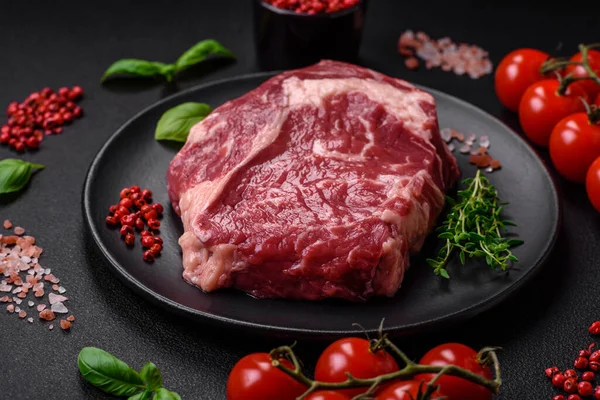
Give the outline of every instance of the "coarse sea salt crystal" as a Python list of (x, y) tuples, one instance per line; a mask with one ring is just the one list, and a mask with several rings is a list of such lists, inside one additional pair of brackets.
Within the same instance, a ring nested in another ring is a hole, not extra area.
[(452, 138), (451, 135), (451, 129), (447, 128), (444, 128), (440, 130), (440, 134), (442, 138), (445, 142), (450, 142)]
[(35, 273), (36, 272), (32, 269), (29, 269), (27, 272), (28, 275), (34, 275)]
[(48, 268), (44, 270), (44, 274), (48, 275), (49, 274), (51, 273), (51, 269), (49, 268)]
[(47, 306), (44, 304), (39, 304), (37, 307), (37, 311), (40, 312), (44, 310), (44, 308), (45, 310)]
[(58, 303), (52, 304), (51, 309), (52, 312), (63, 314), (68, 313), (68, 309), (67, 308), (63, 303), (59, 302)]
[(452, 143), (451, 143), (447, 145), (448, 149), (450, 152), (454, 152), (455, 148), (455, 145)]
[(52, 324), (50, 325), (49, 326), (49, 330), (53, 330), (54, 326)]
[(490, 144), (489, 137), (487, 136), (481, 136), (479, 139), (479, 143), (481, 147), (489, 148)]
[(471, 146), (470, 146), (466, 144), (462, 146), (461, 146), (459, 150), (462, 153), (469, 153), (471, 150)]
[(14, 313), (19, 313), (21, 311), (20, 307), (15, 307), (14, 311), (16, 312)]
[(487, 172), (493, 172), (494, 169), (490, 166), (491, 167), (488, 167), (484, 170)]
[(12, 290), (12, 286), (10, 285), (9, 285), (4, 284), (0, 285), (0, 291), (3, 292), (10, 292)]
[(31, 258), (27, 256), (21, 256), (21, 261), (25, 263), (29, 263), (31, 262)]
[(18, 287), (11, 292), (14, 294), (16, 294), (21, 292), (22, 290), (22, 288), (20, 287)]
[(68, 301), (68, 298), (64, 296), (60, 295), (57, 295), (53, 293), (50, 293), (48, 297), (51, 305), (57, 303), (61, 302)]
[(58, 290), (59, 294), (60, 292), (61, 294), (66, 292), (66, 290), (63, 286), (59, 286)]
[(30, 323), (33, 323), (33, 319), (34, 318), (30, 317), (28, 319), (27, 317), (27, 321)]
[(30, 307), (32, 307), (36, 304), (32, 301), (28, 301), (28, 306)]

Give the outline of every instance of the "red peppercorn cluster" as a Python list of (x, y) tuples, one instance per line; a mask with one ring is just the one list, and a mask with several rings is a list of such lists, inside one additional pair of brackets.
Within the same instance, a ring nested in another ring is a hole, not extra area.
[(554, 386), (565, 391), (569, 397), (561, 394), (554, 396), (552, 400), (579, 400), (583, 397), (593, 396), (594, 399), (600, 400), (600, 385), (594, 387), (596, 374), (600, 369), (600, 350), (592, 352), (594, 345), (593, 343), (586, 349), (580, 350), (577, 357), (574, 362), (574, 367), (579, 370), (582, 370), (581, 377), (575, 369), (568, 369), (562, 373), (557, 366), (545, 369), (546, 375), (550, 378)]
[(11, 102), (7, 108), (8, 122), (0, 128), (0, 143), (7, 145), (19, 152), (23, 152), (27, 149), (38, 149), (45, 135), (62, 133), (62, 126), (69, 123), (83, 115), (83, 109), (74, 103), (83, 96), (83, 89), (78, 85), (70, 89), (65, 87), (60, 88), (56, 94), (51, 88), (45, 88), (39, 92), (32, 92), (22, 103)]
[(331, 13), (343, 10), (354, 6), (359, 3), (360, 0), (263, 0), (267, 3), (279, 8), (292, 11), (298, 13), (304, 13), (313, 15), (320, 13)]
[(113, 226), (120, 226), (120, 233), (125, 242), (129, 246), (133, 246), (135, 242), (135, 231), (140, 232), (141, 244), (145, 250), (143, 254), (143, 259), (148, 262), (152, 262), (162, 252), (163, 240), (159, 236), (155, 236), (155, 232), (159, 230), (161, 222), (157, 219), (162, 216), (164, 209), (162, 205), (158, 203), (152, 204), (152, 192), (147, 189), (142, 190), (138, 185), (122, 189), (120, 193), (120, 202), (109, 207), (109, 214), (106, 218), (106, 224)]

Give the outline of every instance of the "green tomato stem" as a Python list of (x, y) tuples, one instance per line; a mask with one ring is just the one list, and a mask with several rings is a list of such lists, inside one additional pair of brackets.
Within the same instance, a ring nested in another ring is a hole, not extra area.
[[(483, 365), (492, 365), (495, 373), (495, 378), (491, 380), (480, 375), (454, 365), (438, 366), (416, 364), (411, 360), (386, 337), (380, 338), (391, 351), (403, 360), (406, 364), (401, 370), (367, 379), (357, 378), (348, 373), (346, 381), (334, 383), (312, 380), (304, 375), (298, 359), (290, 346), (283, 346), (273, 349), (270, 353), (272, 365), (307, 387), (307, 390), (296, 399), (303, 400), (310, 394), (319, 390), (336, 390), (354, 388), (368, 388), (367, 392), (355, 397), (355, 400), (362, 398), (367, 395), (373, 394), (380, 385), (395, 380), (405, 380), (421, 374), (437, 374), (428, 384), (427, 394), (431, 395), (435, 389), (435, 384), (442, 375), (449, 375), (459, 377), (486, 388), (493, 393), (497, 393), (501, 385), (500, 364), (494, 348), (484, 348), (478, 354), (478, 361)], [(290, 360), (294, 366), (293, 370), (287, 367), (280, 362), (282, 358)]]

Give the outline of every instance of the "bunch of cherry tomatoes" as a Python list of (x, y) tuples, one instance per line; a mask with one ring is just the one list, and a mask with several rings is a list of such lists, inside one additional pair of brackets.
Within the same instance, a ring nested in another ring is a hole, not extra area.
[[(400, 369), (395, 359), (384, 349), (373, 351), (371, 341), (354, 337), (337, 340), (326, 348), (321, 354), (317, 362), (314, 375), (316, 381), (334, 383), (347, 381), (347, 372), (355, 378), (368, 379), (395, 372)], [(227, 400), (263, 400), (267, 399), (294, 400), (305, 393), (308, 387), (272, 365), (269, 353), (252, 353), (239, 360), (229, 374), (227, 386)], [(419, 361), (419, 365), (438, 366), (455, 365), (491, 380), (492, 378), (491, 368), (477, 363), (477, 352), (469, 347), (458, 343), (446, 343), (431, 349)], [(484, 387), (459, 377), (443, 375), (436, 381), (437, 389), (430, 398), (434, 399), (443, 397), (447, 400), (490, 400), (493, 394)], [(420, 374), (409, 380), (391, 381), (380, 386), (374, 395), (374, 400), (410, 400), (417, 399), (417, 395), (423, 393), (424, 384), (433, 378), (435, 374)], [(307, 400), (348, 400), (367, 391), (368, 387), (348, 389), (330, 390), (313, 392), (303, 399)], [(292, 363), (285, 359), (280, 359), (281, 364), (293, 370)]]
[[(535, 49), (524, 48), (515, 50), (504, 57), (495, 71), (495, 90), (499, 99), (505, 107), (518, 113), (521, 126), (527, 137), (538, 146), (548, 147), (554, 168), (567, 180), (577, 183), (585, 183), (589, 199), (595, 208), (600, 212), (600, 110), (596, 109), (600, 104), (600, 85), (590, 72), (600, 77), (600, 51), (591, 48), (596, 46), (580, 47), (581, 51), (575, 54), (568, 60), (552, 59), (549, 54)], [(587, 52), (587, 66), (582, 65), (584, 60), (583, 51)]]

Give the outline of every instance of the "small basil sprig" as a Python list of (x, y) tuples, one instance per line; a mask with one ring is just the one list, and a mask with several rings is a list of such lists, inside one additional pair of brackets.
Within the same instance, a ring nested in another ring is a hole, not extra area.
[(202, 103), (187, 102), (170, 109), (163, 114), (157, 124), (155, 135), (155, 140), (168, 140), (185, 143), (187, 139), (190, 129), (197, 123), (201, 121), (212, 112), (212, 107), (206, 104)]
[(182, 400), (179, 395), (162, 387), (162, 376), (155, 364), (148, 362), (139, 373), (120, 360), (103, 350), (93, 347), (85, 347), (80, 352), (78, 358), (78, 367), (84, 379), (104, 392), (121, 397), (128, 397), (128, 400)]
[(5, 193), (10, 193), (15, 192), (23, 188), (29, 181), (35, 169), (43, 169), (44, 165), (31, 163), (16, 159), (5, 159), (0, 161), (0, 194)]
[(217, 41), (212, 39), (208, 39), (199, 42), (183, 53), (174, 64), (168, 64), (160, 62), (135, 59), (122, 59), (117, 61), (110, 66), (103, 75), (101, 81), (103, 82), (108, 78), (117, 75), (127, 75), (139, 77), (164, 77), (168, 82), (172, 81), (177, 73), (201, 62), (211, 55), (217, 55), (229, 58), (235, 58), (234, 54)]

